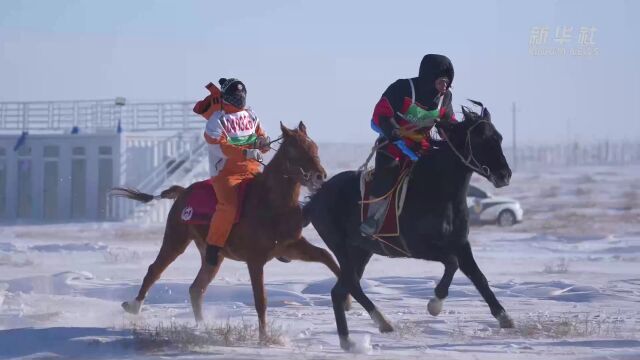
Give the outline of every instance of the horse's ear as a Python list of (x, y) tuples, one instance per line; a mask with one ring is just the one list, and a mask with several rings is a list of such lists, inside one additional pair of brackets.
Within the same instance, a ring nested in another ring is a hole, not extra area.
[(306, 126), (301, 120), (298, 126), (298, 130), (306, 136), (307, 134)]
[(463, 105), (461, 107), (463, 115), (463, 121), (472, 121), (472, 120), (474, 117), (471, 112), (470, 109)]
[(292, 135), (292, 131), (286, 127), (284, 126), (282, 122), (280, 122), (280, 126), (282, 133), (283, 136), (285, 137), (290, 136)]
[(481, 108), (480, 114), (479, 117), (481, 120), (491, 121), (491, 117), (489, 112), (487, 108), (484, 106), (482, 102), (470, 99), (466, 99), (475, 105)]
[(483, 108), (482, 117), (482, 119), (487, 121), (491, 122), (491, 115), (488, 109), (487, 108)]
[(468, 101), (481, 108), (484, 108), (484, 106), (482, 102), (470, 99), (467, 99)]

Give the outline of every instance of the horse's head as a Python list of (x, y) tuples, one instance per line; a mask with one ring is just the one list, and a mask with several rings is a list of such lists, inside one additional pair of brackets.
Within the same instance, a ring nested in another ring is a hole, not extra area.
[(503, 187), (509, 184), (512, 173), (502, 150), (502, 137), (491, 121), (491, 116), (488, 110), (480, 102), (469, 100), (475, 104), (482, 107), (481, 113), (476, 113), (463, 105), (462, 109), (464, 120), (457, 124), (441, 122), (437, 126), (444, 131), (457, 151), (461, 156), (463, 161), (478, 174), (486, 178), (497, 188)]
[(321, 164), (316, 143), (307, 136), (306, 127), (301, 121), (296, 129), (289, 129), (281, 123), (282, 137), (282, 143), (278, 153), (281, 155), (286, 167), (291, 170), (289, 176), (295, 177), (301, 184), (313, 191), (318, 190), (328, 175)]

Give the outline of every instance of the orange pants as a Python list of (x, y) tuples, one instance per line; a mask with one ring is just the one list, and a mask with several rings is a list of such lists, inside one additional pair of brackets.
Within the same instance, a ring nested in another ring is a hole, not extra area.
[(218, 175), (212, 178), (212, 182), (217, 199), (216, 209), (211, 221), (207, 238), (207, 244), (214, 245), (223, 248), (232, 229), (237, 212), (238, 206), (238, 200), (237, 185), (245, 180), (253, 177), (253, 174), (241, 174), (243, 175), (227, 176)]

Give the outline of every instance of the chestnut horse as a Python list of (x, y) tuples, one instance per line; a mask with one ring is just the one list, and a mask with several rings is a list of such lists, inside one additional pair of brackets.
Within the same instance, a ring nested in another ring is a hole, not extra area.
[[(266, 335), (266, 298), (263, 273), (263, 266), (274, 257), (323, 263), (338, 277), (341, 270), (328, 251), (310, 244), (302, 235), (303, 215), (298, 200), (301, 185), (313, 190), (318, 189), (326, 177), (326, 173), (320, 163), (317, 146), (307, 135), (305, 126), (301, 121), (297, 129), (288, 129), (281, 124), (282, 143), (274, 157), (252, 181), (245, 196), (242, 215), (230, 234), (226, 245), (220, 253), (217, 266), (210, 266), (204, 260), (206, 241), (209, 225), (186, 224), (181, 219), (181, 214), (191, 189), (173, 186), (161, 193), (160, 198), (175, 200), (168, 217), (163, 242), (157, 258), (150, 266), (135, 300), (123, 303), (122, 307), (129, 313), (137, 314), (150, 288), (159, 278), (161, 274), (188, 246), (194, 239), (201, 256), (201, 267), (189, 290), (192, 307), (196, 321), (202, 321), (202, 303), (205, 290), (217, 273), (224, 258), (247, 262), (259, 324), (259, 331), (261, 339)], [(115, 188), (111, 194), (143, 202), (151, 201), (155, 196), (124, 188)]]

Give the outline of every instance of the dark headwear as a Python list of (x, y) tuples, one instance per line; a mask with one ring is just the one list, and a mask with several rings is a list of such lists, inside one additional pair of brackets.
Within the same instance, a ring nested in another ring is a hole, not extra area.
[(240, 80), (233, 78), (225, 79), (227, 78), (220, 78), (219, 83), (221, 87), (222, 97), (223, 101), (228, 103), (239, 109), (244, 109), (246, 105), (246, 93), (247, 93), (245, 85)]
[(430, 84), (440, 77), (444, 76), (449, 79), (450, 85), (453, 81), (454, 75), (454, 69), (452, 63), (449, 58), (443, 55), (435, 54), (429, 54), (424, 56), (420, 64), (419, 75), (420, 80)]

